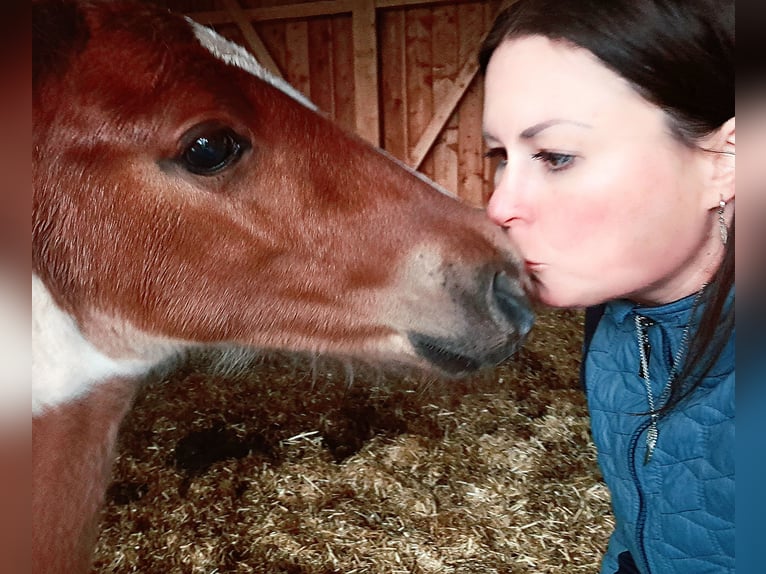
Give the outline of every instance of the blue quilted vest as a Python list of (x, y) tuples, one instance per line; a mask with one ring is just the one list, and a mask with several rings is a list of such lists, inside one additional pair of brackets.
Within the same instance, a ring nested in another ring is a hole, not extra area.
[[(658, 421), (659, 437), (651, 460), (644, 464), (649, 416), (645, 414), (649, 409), (644, 380), (640, 376), (640, 364), (635, 319), (636, 312), (655, 323), (647, 328), (650, 343), (649, 370), (654, 397), (661, 396), (693, 305), (693, 296), (661, 307), (640, 307), (628, 301), (614, 301), (607, 304), (587, 351), (584, 370), (593, 438), (598, 450), (598, 462), (611, 496), (616, 526), (601, 566), (601, 574), (613, 574), (618, 571), (618, 556), (629, 552), (641, 574), (716, 574), (733, 573), (735, 569), (735, 410), (734, 335), (700, 388), (668, 415)], [(663, 404), (655, 398), (656, 406)]]

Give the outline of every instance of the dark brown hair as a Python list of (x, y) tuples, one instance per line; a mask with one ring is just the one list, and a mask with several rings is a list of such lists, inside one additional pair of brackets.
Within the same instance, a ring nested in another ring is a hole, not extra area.
[[(589, 50), (609, 68), (629, 82), (640, 95), (666, 112), (669, 126), (673, 134), (689, 146), (698, 147), (700, 140), (714, 132), (735, 115), (734, 0), (518, 0), (500, 13), (481, 48), (479, 56), (480, 68), (483, 74), (495, 49), (506, 39), (530, 35), (541, 35)], [(704, 313), (691, 340), (688, 354), (680, 375), (673, 384), (668, 400), (659, 412), (665, 414), (699, 386), (722, 352), (734, 330), (734, 306), (733, 302), (735, 234), (732, 220), (723, 260), (702, 297)]]

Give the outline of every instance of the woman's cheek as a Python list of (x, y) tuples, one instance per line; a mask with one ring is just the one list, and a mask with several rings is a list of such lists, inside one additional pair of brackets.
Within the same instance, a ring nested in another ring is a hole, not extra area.
[(602, 230), (608, 220), (607, 214), (609, 210), (593, 205), (587, 206), (582, 203), (574, 204), (567, 202), (551, 208), (548, 217), (542, 220), (546, 223), (541, 226), (540, 234), (553, 252), (560, 253), (578, 251), (584, 248), (597, 247), (602, 241)]

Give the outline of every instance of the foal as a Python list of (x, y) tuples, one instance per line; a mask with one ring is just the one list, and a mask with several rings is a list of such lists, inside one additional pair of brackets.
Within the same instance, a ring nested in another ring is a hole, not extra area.
[(333, 124), (296, 91), (268, 74), (245, 50), (192, 22), (141, 3), (50, 0), (33, 4), (33, 389), (33, 571), (48, 574), (74, 574), (88, 571), (117, 431), (141, 377), (190, 347), (227, 345), (320, 352), (407, 363), (452, 374), (466, 373), (510, 356), (533, 323), (516, 258), (503, 236), (480, 212), (463, 205), (389, 157)]

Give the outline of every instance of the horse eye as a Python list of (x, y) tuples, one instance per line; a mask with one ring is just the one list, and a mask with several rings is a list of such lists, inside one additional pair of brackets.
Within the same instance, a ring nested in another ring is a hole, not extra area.
[(218, 173), (235, 162), (241, 155), (244, 150), (244, 145), (238, 136), (231, 130), (227, 128), (204, 132), (193, 136), (190, 144), (185, 148), (180, 157), (180, 161), (187, 170), (198, 175), (213, 175)]

